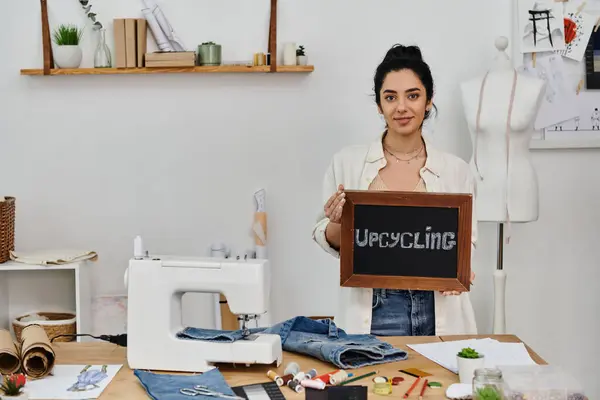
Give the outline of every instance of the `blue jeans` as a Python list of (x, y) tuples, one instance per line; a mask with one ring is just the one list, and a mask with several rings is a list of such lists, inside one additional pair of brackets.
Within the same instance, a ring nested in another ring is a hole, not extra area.
[(434, 291), (378, 289), (373, 289), (373, 306), (372, 313), (371, 334), (379, 336), (435, 336), (435, 318), (434, 295)]
[(195, 385), (203, 385), (214, 391), (230, 395), (235, 394), (231, 387), (227, 384), (222, 374), (218, 369), (214, 368), (202, 374), (193, 375), (173, 374), (162, 374), (154, 373), (142, 370), (134, 370), (134, 374), (145, 389), (150, 398), (154, 400), (209, 399), (217, 399), (217, 397), (201, 396), (191, 396), (180, 393), (180, 389), (184, 388), (188, 388), (192, 389)]
[[(341, 369), (349, 369), (384, 363), (400, 361), (407, 359), (406, 351), (396, 348), (372, 335), (354, 334), (350, 335), (338, 328), (331, 319), (315, 320), (302, 316), (298, 316), (280, 323), (268, 328), (252, 328), (251, 333), (278, 334), (281, 338), (283, 350), (307, 355), (332, 364)], [(232, 331), (219, 331), (189, 327), (177, 333), (177, 337), (193, 340), (223, 341), (224, 337), (231, 341), (239, 340), (242, 338), (240, 330)]]

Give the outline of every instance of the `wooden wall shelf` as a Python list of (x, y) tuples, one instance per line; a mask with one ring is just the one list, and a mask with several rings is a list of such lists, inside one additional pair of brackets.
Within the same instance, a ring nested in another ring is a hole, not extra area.
[[(89, 68), (67, 69), (50, 69), (50, 75), (96, 75), (119, 74), (160, 74), (183, 73), (271, 73), (271, 66), (225, 65), (219, 66), (174, 67), (162, 68)], [(289, 66), (277, 65), (275, 73), (309, 73), (314, 71), (314, 66)], [(44, 69), (21, 69), (21, 75), (44, 75)]]

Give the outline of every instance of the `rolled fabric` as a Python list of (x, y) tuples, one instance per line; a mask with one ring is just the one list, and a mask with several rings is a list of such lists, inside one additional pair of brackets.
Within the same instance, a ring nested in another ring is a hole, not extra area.
[(21, 334), (21, 356), (23, 372), (28, 376), (35, 379), (42, 378), (48, 375), (52, 372), (55, 362), (55, 353), (50, 343), (50, 341), (45, 331), (40, 325), (34, 324), (30, 324), (24, 328)]
[(11, 335), (9, 331), (5, 329), (0, 330), (0, 375), (9, 375), (18, 372), (21, 367), (21, 361), (18, 350), (14, 343)]

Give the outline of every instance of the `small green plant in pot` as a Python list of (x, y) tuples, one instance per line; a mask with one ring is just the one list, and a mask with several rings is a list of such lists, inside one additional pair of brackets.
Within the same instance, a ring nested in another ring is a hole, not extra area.
[(58, 68), (77, 68), (80, 66), (82, 59), (82, 51), (80, 45), (81, 39), (83, 35), (83, 31), (76, 26), (72, 25), (61, 25), (53, 32), (53, 40), (56, 46), (53, 50), (53, 55), (54, 61)]
[(205, 42), (198, 46), (197, 64), (201, 66), (216, 66), (221, 65), (222, 59), (222, 46), (211, 41), (209, 42)]
[(479, 353), (474, 349), (469, 347), (461, 349), (461, 351), (457, 353), (457, 360), (459, 376), (460, 383), (471, 384), (473, 379), (475, 370), (484, 367), (485, 359), (483, 354)]
[(301, 44), (297, 50), (296, 49), (297, 65), (307, 65), (308, 63), (308, 59), (305, 52), (305, 47), (302, 45)]

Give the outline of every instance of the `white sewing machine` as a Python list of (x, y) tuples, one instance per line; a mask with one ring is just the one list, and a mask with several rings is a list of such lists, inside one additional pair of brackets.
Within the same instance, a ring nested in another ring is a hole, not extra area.
[[(130, 369), (147, 369), (165, 371), (204, 372), (213, 368), (213, 363), (270, 364), (276, 362), (278, 367), (282, 361), (281, 336), (270, 334), (248, 334), (245, 322), (267, 311), (270, 291), (270, 265), (268, 260), (262, 259), (239, 260), (201, 257), (148, 256), (147, 252), (142, 254), (136, 241), (134, 255), (125, 274), (125, 284), (128, 294), (127, 327), (127, 358)], [(182, 330), (182, 296), (187, 292), (222, 293), (226, 296), (231, 312), (239, 316), (245, 334), (243, 339), (228, 343), (176, 338), (176, 334)]]

